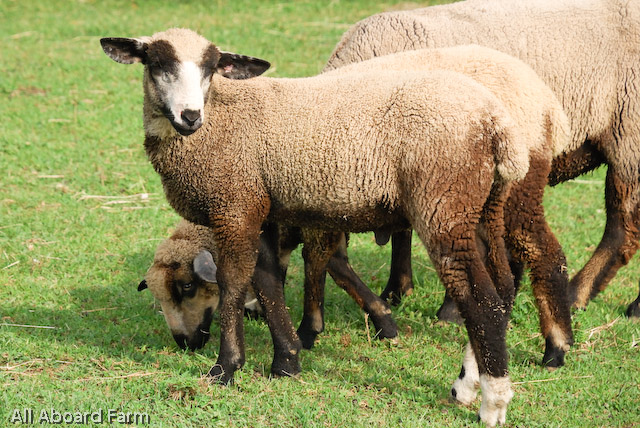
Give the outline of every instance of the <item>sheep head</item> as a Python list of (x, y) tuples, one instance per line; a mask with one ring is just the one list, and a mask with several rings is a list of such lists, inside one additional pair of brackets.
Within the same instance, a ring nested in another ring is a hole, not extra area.
[[(139, 292), (148, 288), (161, 305), (163, 314), (176, 343), (183, 349), (195, 350), (203, 347), (209, 338), (209, 331), (213, 317), (213, 313), (217, 310), (219, 303), (219, 290), (216, 279), (216, 267), (211, 254), (206, 250), (202, 250), (193, 258), (178, 261), (174, 258), (177, 251), (173, 247), (179, 243), (168, 241), (169, 247), (164, 248), (160, 257), (156, 256), (155, 261), (138, 287)], [(166, 261), (163, 256), (172, 258)]]
[(184, 136), (190, 135), (201, 127), (205, 119), (204, 114), (212, 75), (216, 73), (231, 79), (244, 79), (260, 75), (269, 68), (270, 64), (266, 61), (256, 58), (221, 51), (205, 38), (190, 30), (174, 28), (149, 37), (135, 38), (102, 38), (100, 42), (105, 53), (114, 61), (124, 64), (142, 63), (145, 68), (144, 86), (145, 94), (145, 126), (147, 133), (164, 138), (176, 133)]

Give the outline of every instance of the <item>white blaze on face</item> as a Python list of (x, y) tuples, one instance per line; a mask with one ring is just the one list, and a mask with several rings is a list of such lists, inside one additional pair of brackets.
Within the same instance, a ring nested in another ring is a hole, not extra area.
[(171, 120), (173, 126), (183, 135), (187, 135), (198, 129), (201, 125), (204, 119), (204, 106), (205, 94), (209, 87), (209, 80), (204, 78), (202, 68), (193, 62), (183, 62), (178, 64), (177, 70), (177, 74), (164, 73), (161, 79), (157, 79), (157, 89), (163, 96), (169, 119)]
[(183, 315), (175, 306), (172, 302), (168, 301), (169, 302), (161, 302), (162, 312), (164, 316), (166, 322), (170, 330), (173, 335), (181, 334), (182, 335), (189, 336), (191, 332), (189, 332), (184, 322)]

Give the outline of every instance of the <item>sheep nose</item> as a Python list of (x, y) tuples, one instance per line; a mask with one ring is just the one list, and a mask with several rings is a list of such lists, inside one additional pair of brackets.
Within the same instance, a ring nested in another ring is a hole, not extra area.
[(200, 110), (194, 110), (186, 109), (181, 112), (181, 117), (185, 122), (188, 126), (194, 126), (196, 123), (200, 118)]

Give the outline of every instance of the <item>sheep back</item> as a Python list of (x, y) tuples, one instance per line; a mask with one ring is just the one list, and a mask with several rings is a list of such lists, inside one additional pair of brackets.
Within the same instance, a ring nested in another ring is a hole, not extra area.
[(363, 63), (357, 62), (326, 72), (333, 74), (350, 73), (369, 70), (373, 68), (383, 70), (451, 70), (469, 76), (490, 90), (504, 105), (525, 136), (522, 142), (528, 145), (527, 150), (536, 152), (537, 156), (555, 156), (561, 153), (569, 142), (569, 123), (561, 105), (554, 94), (529, 66), (518, 59), (495, 50), (477, 45), (464, 45), (449, 48), (431, 49), (422, 49), (396, 53), (373, 58)]
[[(640, 74), (640, 64), (637, 60), (637, 45), (640, 38), (640, 2), (620, 0), (541, 0), (534, 2), (514, 2), (510, 0), (468, 0), (462, 2), (407, 11), (380, 13), (358, 22), (345, 33), (332, 54), (325, 69), (329, 70), (384, 54), (412, 49), (442, 47), (473, 43), (493, 48), (517, 57), (530, 65), (555, 93), (567, 112), (571, 125), (571, 143), (567, 151), (577, 149), (587, 138), (605, 143), (619, 140), (623, 118), (640, 116), (635, 96), (630, 95), (631, 91), (637, 92), (637, 78)], [(640, 150), (630, 147), (633, 159), (615, 159), (622, 164), (628, 163), (630, 171), (636, 171)], [(625, 132), (637, 131), (639, 120), (625, 120)], [(605, 153), (611, 149), (603, 147)]]
[[(238, 83), (214, 76), (210, 117), (216, 117), (216, 123), (205, 124), (204, 142), (224, 138), (236, 164), (254, 159), (259, 171), (253, 171), (250, 164), (237, 166), (249, 188), (261, 182), (271, 199), (271, 214), (278, 223), (344, 230), (363, 231), (395, 221), (387, 216), (398, 208), (402, 184), (400, 179), (419, 165), (422, 170), (441, 176), (478, 167), (486, 170), (476, 172), (493, 177), (492, 169), (497, 168), (500, 177), (508, 181), (524, 177), (528, 169), (529, 149), (512, 141), (524, 139), (517, 133), (515, 124), (498, 99), (487, 89), (469, 77), (450, 71), (423, 72), (385, 72), (324, 75), (301, 79), (256, 78)], [(272, 94), (259, 101), (248, 102), (247, 97), (236, 91), (240, 85), (246, 92)], [(433, 179), (431, 189), (420, 189), (426, 194), (438, 194), (443, 181)], [(479, 147), (473, 142), (480, 135), (485, 135), (485, 147)]]

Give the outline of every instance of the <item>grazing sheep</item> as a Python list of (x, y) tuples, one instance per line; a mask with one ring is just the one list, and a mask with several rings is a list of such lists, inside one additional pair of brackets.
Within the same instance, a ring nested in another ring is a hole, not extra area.
[[(219, 308), (219, 291), (216, 279), (216, 267), (217, 251), (210, 228), (181, 220), (172, 235), (157, 247), (152, 265), (138, 287), (139, 291), (149, 288), (153, 295), (160, 303), (165, 319), (176, 342), (181, 348), (198, 349), (203, 347), (208, 339), (213, 312)], [(380, 338), (397, 337), (397, 327), (386, 304), (366, 287), (353, 271), (347, 259), (334, 249), (327, 249), (325, 242), (320, 242), (316, 233), (305, 240), (303, 252), (308, 266), (309, 276), (320, 269), (323, 274), (326, 266), (338, 285), (342, 285), (370, 316)], [(323, 330), (323, 320), (318, 318), (315, 311), (322, 313), (324, 295), (316, 296), (317, 285), (305, 292), (304, 316), (298, 331), (303, 347), (312, 348), (316, 335)], [(286, 265), (289, 255), (303, 239), (303, 233), (293, 228), (281, 228), (280, 232), (279, 249), (280, 270), (278, 274), (284, 280)], [(245, 298), (245, 310), (251, 314), (261, 314), (263, 311), (250, 287)], [(254, 282), (263, 278), (254, 276)], [(314, 277), (315, 281), (325, 281)], [(320, 268), (313, 267), (320, 263)], [(306, 284), (311, 280), (306, 278)]]
[(552, 158), (562, 152), (569, 142), (569, 127), (568, 120), (558, 100), (531, 68), (518, 59), (495, 50), (475, 45), (467, 45), (448, 48), (415, 50), (375, 58), (362, 63), (353, 63), (328, 72), (327, 74), (363, 72), (373, 67), (377, 70), (450, 70), (463, 73), (490, 89), (506, 106), (515, 122), (519, 124), (533, 147), (530, 161), (532, 166), (524, 180), (513, 185), (505, 208), (506, 240), (510, 246), (515, 260), (530, 262), (533, 288), (539, 303), (541, 328), (547, 343), (543, 363), (550, 367), (558, 367), (564, 364), (564, 354), (573, 342), (570, 310), (567, 298), (567, 287), (566, 260), (561, 248), (546, 222), (542, 202), (548, 174), (551, 168)]
[[(602, 240), (588, 262), (572, 279), (569, 288), (574, 307), (583, 307), (607, 286), (619, 268), (627, 264), (640, 245), (640, 116), (639, 89), (640, 63), (637, 59), (637, 48), (640, 37), (640, 2), (624, 0), (539, 0), (532, 2), (505, 0), (468, 0), (451, 4), (406, 11), (380, 13), (358, 22), (345, 33), (329, 59), (326, 69), (330, 70), (348, 64), (399, 51), (474, 43), (496, 49), (519, 58), (532, 67), (557, 95), (570, 119), (572, 140), (570, 146), (554, 160), (549, 179), (552, 186), (590, 171), (602, 164), (608, 165), (605, 193), (607, 221)], [(400, 293), (412, 287), (406, 277), (408, 259), (396, 257), (393, 273), (405, 273), (405, 277), (391, 278), (387, 294), (397, 289)], [(640, 316), (640, 297), (627, 308), (628, 316)], [(397, 239), (406, 243), (407, 235)], [(539, 306), (545, 304), (537, 297)]]
[[(491, 426), (504, 421), (512, 392), (508, 375), (505, 333), (515, 291), (503, 241), (504, 205), (511, 181), (525, 178), (529, 165), (530, 145), (494, 94), (473, 80), (456, 72), (375, 72), (293, 79), (247, 78), (261, 74), (270, 64), (258, 59), (220, 51), (211, 42), (189, 30), (172, 29), (147, 38), (107, 38), (100, 40), (105, 53), (120, 64), (143, 63), (145, 149), (151, 162), (160, 175), (168, 201), (177, 212), (189, 221), (211, 227), (218, 252), (217, 278), (220, 290), (221, 345), (218, 360), (208, 376), (225, 384), (244, 363), (243, 302), (254, 271), (259, 275), (260, 257), (276, 272), (278, 265), (273, 249), (277, 243), (277, 232), (270, 222), (291, 226), (355, 232), (414, 228), (426, 247), (439, 276), (464, 316), (484, 395), (479, 417)], [(282, 286), (275, 278), (253, 284), (274, 340), (273, 374), (292, 375), (300, 371), (298, 359), (300, 343), (285, 307)], [(488, 270), (478, 252), (475, 230), (482, 219), (488, 235)]]

